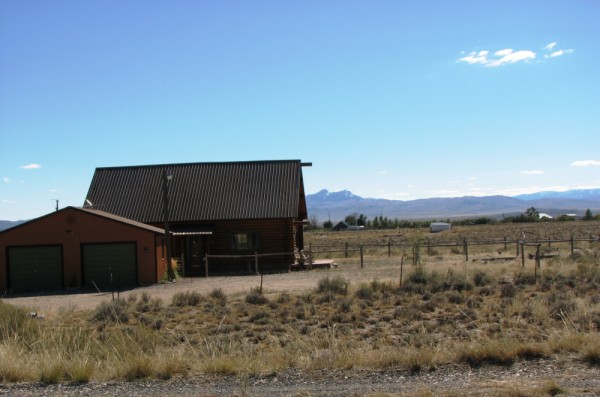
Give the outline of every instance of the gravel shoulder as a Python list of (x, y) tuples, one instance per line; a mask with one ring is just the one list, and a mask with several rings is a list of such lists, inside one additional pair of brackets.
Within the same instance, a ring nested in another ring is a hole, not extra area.
[(400, 372), (344, 371), (321, 371), (308, 374), (292, 369), (265, 377), (235, 377), (231, 376), (182, 378), (165, 381), (113, 382), (76, 385), (60, 384), (47, 386), (38, 384), (0, 385), (0, 395), (39, 396), (97, 396), (116, 395), (141, 396), (333, 396), (416, 395), (469, 395), (473, 396), (536, 395), (547, 395), (550, 387), (559, 387), (564, 395), (581, 396), (600, 396), (600, 374), (597, 368), (587, 366), (574, 360), (542, 360), (535, 362), (520, 362), (508, 368), (491, 366), (478, 369), (454, 365), (439, 368), (431, 372), (416, 374)]

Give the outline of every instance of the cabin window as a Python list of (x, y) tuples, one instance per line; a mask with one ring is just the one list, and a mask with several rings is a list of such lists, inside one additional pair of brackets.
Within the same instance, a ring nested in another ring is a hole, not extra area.
[(239, 232), (233, 234), (232, 239), (232, 249), (240, 251), (254, 250), (258, 249), (258, 233), (252, 232)]

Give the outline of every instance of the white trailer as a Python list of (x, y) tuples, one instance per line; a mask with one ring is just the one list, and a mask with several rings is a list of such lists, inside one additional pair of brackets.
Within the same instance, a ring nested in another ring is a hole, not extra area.
[(446, 230), (450, 230), (451, 228), (451, 224), (443, 222), (434, 222), (430, 224), (430, 230), (432, 233), (439, 232)]

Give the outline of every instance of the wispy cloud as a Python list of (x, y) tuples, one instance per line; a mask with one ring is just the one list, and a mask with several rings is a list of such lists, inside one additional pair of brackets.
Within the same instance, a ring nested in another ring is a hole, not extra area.
[(529, 175), (537, 175), (544, 174), (544, 171), (540, 170), (526, 170), (522, 171), (522, 174)]
[(8, 183), (10, 183), (11, 182), (9, 178), (7, 177), (3, 177), (3, 182)]
[(383, 170), (379, 172), (379, 174), (384, 175), (386, 175), (388, 172), (384, 170)]
[[(483, 65), (486, 67), (495, 67), (522, 62), (529, 62), (535, 60), (538, 54), (533, 50), (515, 50), (510, 48), (506, 48), (492, 52), (488, 50), (473, 51), (468, 53), (462, 52), (463, 56), (458, 59), (458, 62), (463, 62), (469, 64), (478, 64)], [(558, 42), (553, 42), (546, 45), (542, 51), (545, 52), (543, 56), (544, 58), (548, 59), (557, 57), (574, 52), (574, 49), (560, 49), (556, 48)]]
[(24, 165), (19, 168), (26, 169), (38, 169), (42, 167), (40, 164), (34, 163), (29, 163), (31, 164)]
[(573, 53), (575, 49), (558, 49), (554, 50), (557, 44), (556, 42), (552, 42), (545, 47), (546, 52), (550, 52), (543, 55), (547, 59), (554, 58), (567, 54)]
[(481, 64), (487, 67), (497, 67), (502, 65), (520, 62), (526, 62), (536, 58), (536, 53), (529, 50), (523, 50), (515, 51), (512, 49), (503, 49), (495, 52), (491, 56), (489, 51), (485, 50), (481, 51), (474, 51), (458, 59), (459, 62), (464, 62), (470, 64)]
[(596, 166), (600, 166), (600, 160), (582, 160), (578, 161), (575, 161), (571, 163), (571, 166), (582, 167)]

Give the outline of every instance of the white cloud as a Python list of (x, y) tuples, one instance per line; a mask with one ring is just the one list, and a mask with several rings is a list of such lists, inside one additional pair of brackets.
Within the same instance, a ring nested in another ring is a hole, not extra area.
[(501, 57), (511, 54), (514, 51), (511, 49), (506, 49), (502, 50), (496, 51), (494, 55)]
[(497, 67), (506, 64), (510, 64), (535, 59), (536, 55), (534, 52), (528, 50), (524, 50), (513, 52), (505, 53), (500, 59), (492, 60), (485, 65), (488, 67)]
[(544, 171), (538, 170), (526, 170), (521, 172), (523, 173), (521, 174), (532, 175), (537, 175), (544, 174)]
[(387, 171), (383, 170), (384, 171), (380, 171), (379, 174), (384, 175), (388, 174), (387, 173)]
[(40, 164), (33, 163), (29, 163), (31, 164), (24, 165), (19, 168), (26, 169), (38, 169), (42, 167)]
[(578, 161), (575, 161), (571, 163), (571, 166), (581, 167), (596, 166), (600, 166), (600, 160), (582, 160)]
[(487, 67), (497, 67), (506, 64), (508, 64), (535, 59), (536, 53), (529, 50), (514, 51), (513, 49), (503, 49), (495, 52), (492, 57), (488, 57), (490, 51), (484, 50), (478, 52), (474, 51), (463, 57), (459, 58), (458, 62), (465, 62), (469, 64), (481, 64)]
[(9, 204), (14, 204), (17, 202), (14, 200), (10, 200), (4, 199), (3, 198), (2, 203)]
[(469, 64), (477, 64), (479, 63), (484, 64), (488, 63), (488, 61), (486, 57), (486, 55), (481, 56), (476, 53), (477, 52), (473, 52), (468, 55), (459, 59), (459, 61), (468, 63)]
[(9, 178), (8, 177), (4, 177), (3, 180), (3, 182), (8, 183), (9, 183), (11, 182)]
[(468, 179), (469, 181), (473, 181), (477, 180), (477, 177), (469, 177)]
[(549, 44), (545, 47), (545, 50), (550, 53), (546, 55), (545, 53), (544, 58), (548, 59), (558, 57), (567, 54), (573, 53), (575, 49), (560, 49), (554, 50), (554, 49), (557, 44), (558, 43), (554, 42)]
[[(459, 62), (464, 62), (470, 64), (480, 64), (489, 67), (498, 67), (503, 65), (521, 62), (528, 62), (536, 59), (537, 53), (532, 50), (520, 50), (516, 51), (510, 48), (504, 48), (506, 49), (496, 50), (490, 57), (490, 51), (487, 50), (473, 51), (458, 59)], [(542, 49), (547, 53), (542, 56), (546, 59), (555, 58), (567, 54), (573, 53), (575, 49), (564, 49), (554, 48), (557, 46), (557, 42), (551, 42)]]
[(54, 188), (49, 190), (50, 193), (54, 193), (58, 192), (58, 189)]

